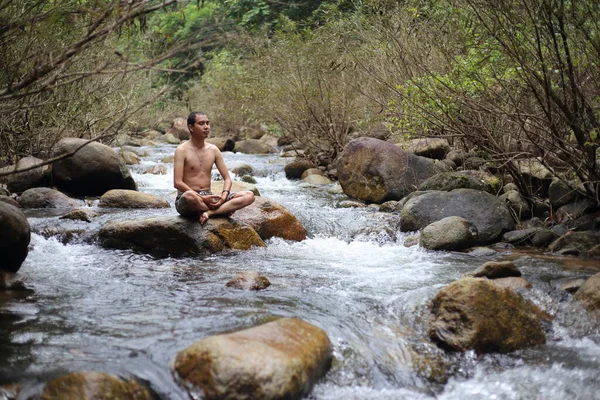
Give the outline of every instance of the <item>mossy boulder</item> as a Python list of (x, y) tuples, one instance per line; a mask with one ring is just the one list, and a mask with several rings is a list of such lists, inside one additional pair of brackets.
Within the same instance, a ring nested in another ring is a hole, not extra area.
[(264, 242), (251, 226), (233, 222), (226, 218), (212, 217), (203, 226), (195, 219), (187, 219), (177, 216), (171, 216), (128, 220), (111, 221), (102, 226), (98, 234), (99, 243), (107, 248), (130, 249), (150, 253), (187, 254), (202, 254), (219, 252), (228, 249), (247, 250), (254, 246), (265, 247)]

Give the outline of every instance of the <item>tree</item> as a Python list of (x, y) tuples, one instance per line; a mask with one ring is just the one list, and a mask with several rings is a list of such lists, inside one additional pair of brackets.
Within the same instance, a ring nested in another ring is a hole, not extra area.
[(147, 88), (148, 71), (180, 49), (170, 48), (150, 58), (144, 56), (140, 38), (144, 31), (147, 15), (177, 3), (177, 0), (18, 0), (0, 0), (0, 93), (0, 165), (9, 164), (26, 155), (47, 156), (54, 143), (64, 135), (99, 140), (113, 138), (135, 112), (161, 94), (160, 90), (150, 92)]

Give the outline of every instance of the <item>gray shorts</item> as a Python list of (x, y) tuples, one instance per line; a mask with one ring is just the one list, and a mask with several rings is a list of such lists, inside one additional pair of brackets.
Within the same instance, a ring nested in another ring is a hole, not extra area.
[[(197, 216), (199, 213), (198, 211), (190, 210), (189, 205), (182, 197), (183, 193), (182, 192), (178, 192), (175, 202), (175, 207), (177, 212), (181, 215), (185, 217)], [(213, 195), (211, 191), (200, 190), (195, 193), (197, 193), (202, 196)], [(225, 200), (228, 201), (235, 196), (236, 192), (230, 192)]]

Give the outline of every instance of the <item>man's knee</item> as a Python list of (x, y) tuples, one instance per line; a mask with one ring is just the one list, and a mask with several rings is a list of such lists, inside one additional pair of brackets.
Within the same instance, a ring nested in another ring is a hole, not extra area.
[(246, 206), (252, 204), (255, 200), (255, 195), (253, 192), (249, 191), (245, 193), (244, 194)]

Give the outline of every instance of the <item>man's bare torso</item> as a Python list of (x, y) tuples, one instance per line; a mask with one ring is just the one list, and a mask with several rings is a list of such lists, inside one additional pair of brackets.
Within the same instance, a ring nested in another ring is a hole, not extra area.
[(194, 148), (190, 140), (178, 146), (184, 151), (184, 167), (183, 180), (188, 186), (194, 190), (205, 190), (209, 191), (211, 187), (211, 174), (212, 168), (215, 163), (215, 146), (206, 142), (204, 148), (199, 150)]

